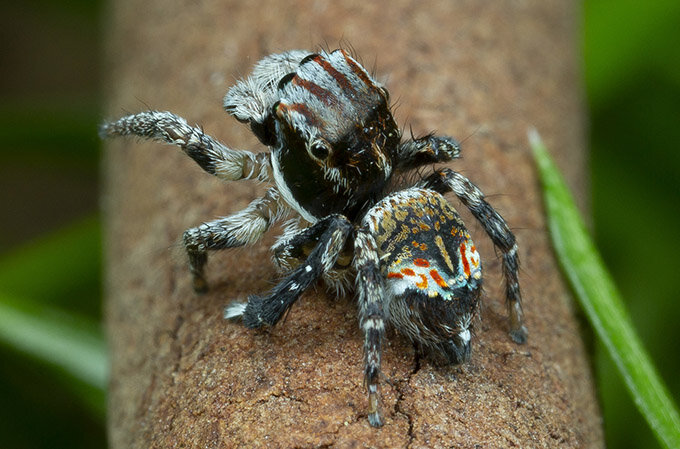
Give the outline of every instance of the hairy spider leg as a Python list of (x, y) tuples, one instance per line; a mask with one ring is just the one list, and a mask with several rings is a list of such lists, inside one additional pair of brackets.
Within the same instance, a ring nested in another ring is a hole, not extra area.
[(499, 213), (485, 200), (483, 192), (464, 176), (448, 168), (444, 168), (437, 171), (423, 180), (421, 185), (426, 188), (430, 188), (442, 194), (452, 191), (471, 212), (480, 223), (494, 244), (502, 253), (503, 273), (506, 285), (506, 301), (510, 323), (510, 337), (517, 343), (526, 343), (528, 331), (524, 323), (521, 294), (518, 280), (519, 261), (515, 236)]
[(397, 149), (394, 159), (396, 164), (396, 169), (402, 171), (410, 170), (423, 165), (449, 161), (458, 157), (460, 153), (460, 144), (454, 139), (449, 137), (441, 136), (428, 135), (420, 138), (415, 138), (402, 142)]
[[(256, 153), (228, 148), (198, 128), (188, 125), (185, 119), (169, 112), (148, 111), (123, 117), (114, 122), (106, 123), (99, 129), (103, 137), (122, 136), (137, 136), (178, 146), (202, 168), (207, 172), (224, 180), (236, 180), (257, 178), (264, 181), (268, 179), (269, 153)], [(198, 292), (206, 292), (207, 286), (203, 272), (207, 259), (207, 251), (223, 249), (250, 244), (258, 240), (269, 227), (289, 209), (279, 201), (278, 190), (270, 189), (264, 197), (255, 200), (245, 209), (230, 216), (211, 221), (185, 231), (182, 239), (188, 255), (194, 290)]]
[(317, 244), (322, 235), (325, 230), (324, 226), (313, 226), (302, 228), (299, 218), (288, 223), (282, 235), (280, 235), (277, 241), (271, 248), (273, 260), (279, 269), (286, 270), (291, 270), (304, 262)]
[[(305, 261), (318, 242), (321, 232), (312, 227), (301, 229), (302, 224), (300, 218), (296, 218), (289, 221), (284, 227), (283, 232), (272, 247), (272, 260), (279, 270), (287, 272), (292, 270)], [(328, 289), (333, 292), (336, 297), (341, 297), (353, 290), (355, 278), (351, 265), (353, 254), (353, 245), (346, 245), (336, 261), (334, 268), (322, 274), (323, 281)]]
[(123, 117), (113, 122), (106, 122), (100, 128), (100, 134), (102, 138), (121, 136), (136, 136), (152, 140), (159, 141), (178, 146), (202, 168), (207, 172), (224, 180), (236, 180), (257, 178), (263, 181), (268, 181), (269, 159), (269, 153), (254, 153), (247, 151), (230, 149), (212, 137), (204, 133), (202, 129), (188, 125), (186, 120), (170, 112), (152, 111), (147, 111)]
[(204, 276), (204, 267), (207, 262), (207, 250), (219, 250), (253, 244), (277, 221), (289, 211), (288, 207), (280, 201), (280, 196), (276, 188), (270, 188), (264, 196), (253, 201), (244, 209), (229, 216), (205, 223), (185, 231), (183, 235), (183, 243), (189, 259), (189, 267), (193, 277), (193, 286), (195, 291), (201, 293), (207, 291), (208, 286)]
[(247, 303), (235, 302), (226, 307), (224, 314), (225, 318), (242, 318), (244, 325), (249, 328), (256, 328), (275, 325), (305, 290), (311, 286), (323, 273), (331, 270), (335, 263), (353, 229), (351, 222), (342, 215), (331, 215), (316, 223), (311, 228), (324, 229), (316, 246), (304, 263), (300, 265), (295, 269), (264, 296), (254, 295), (249, 296)]
[(384, 336), (386, 318), (383, 304), (385, 299), (383, 280), (380, 270), (376, 241), (366, 225), (357, 231), (355, 238), (355, 253), (354, 266), (357, 272), (357, 283), (360, 325), (364, 333), (365, 383), (368, 393), (368, 419), (370, 424), (375, 427), (383, 426), (380, 409), (378, 386), (381, 362), (381, 347)]

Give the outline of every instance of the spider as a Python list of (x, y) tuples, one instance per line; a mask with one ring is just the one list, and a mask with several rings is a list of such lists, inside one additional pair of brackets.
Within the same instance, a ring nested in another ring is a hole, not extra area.
[(269, 151), (256, 153), (229, 148), (171, 112), (146, 111), (101, 125), (102, 137), (130, 135), (177, 145), (205, 171), (224, 180), (256, 179), (272, 185), (263, 196), (254, 200), (243, 210), (184, 231), (183, 239), (196, 292), (208, 289), (204, 273), (208, 252), (253, 244), (276, 222), (288, 220), (272, 249), (274, 264), (285, 273), (276, 286), (263, 295), (250, 295), (246, 302), (233, 302), (225, 308), (224, 318), (241, 321), (248, 329), (275, 325), (302, 294), (320, 278), (340, 294), (355, 285), (360, 326), (364, 334), (364, 375), (368, 398), (368, 422), (375, 427), (382, 427), (378, 386), (381, 362), (381, 349), (387, 322), (420, 347), (454, 364), (469, 360), (472, 323), (481, 294), (482, 276), (480, 256), (460, 216), (442, 195), (452, 191), (477, 219), (501, 254), (511, 339), (520, 344), (526, 341), (518, 274), (519, 263), (515, 238), (503, 218), (487, 203), (482, 192), (464, 176), (448, 168), (435, 169), (425, 176), (421, 167), (458, 158), (461, 146), (453, 138), (431, 135), (403, 140), (390, 109), (388, 91), (345, 50), (312, 52), (297, 50), (267, 56), (257, 63), (250, 76), (238, 81), (224, 97), (224, 110), (248, 126)]

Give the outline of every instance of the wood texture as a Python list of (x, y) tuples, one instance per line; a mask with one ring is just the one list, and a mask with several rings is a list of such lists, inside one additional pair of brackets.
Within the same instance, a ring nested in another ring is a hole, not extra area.
[(577, 12), (572, 1), (491, 1), (413, 2), (404, 1), (272, 2), (149, 0), (117, 0), (110, 5), (107, 52), (107, 119), (150, 108), (174, 111), (234, 148), (260, 149), (249, 130), (221, 111), (221, 98), (235, 79), (249, 73), (254, 63), (265, 54), (297, 48), (352, 46), (367, 67), (373, 67), (398, 104), (396, 119), (417, 134), (435, 131), (457, 137), (463, 144), (463, 159), (451, 165), (478, 184), (515, 231), (519, 242), (529, 343), (518, 347), (508, 339), (499, 263), (490, 242), (469, 214), (463, 214), (485, 262), (485, 299), (474, 337), (472, 362), (462, 367), (441, 368), (417, 359), (408, 341), (391, 331), (384, 352), (382, 391), (386, 425), (377, 431), (366, 423), (366, 397), (362, 383), (362, 339), (352, 298), (334, 299), (319, 288), (302, 296), (285, 321), (270, 331), (250, 331), (220, 318), (226, 301), (270, 288), (276, 277), (267, 252), (273, 233), (253, 247), (212, 255), (207, 271), (212, 290), (202, 298), (194, 295), (179, 240), (184, 229), (242, 208), (265, 189), (252, 181), (224, 184), (206, 174), (175, 148), (135, 141), (117, 141), (107, 144), (105, 163), (107, 232), (107, 323), (112, 356), (109, 423), (111, 448), (186, 447), (486, 447), (603, 447), (601, 427), (589, 366), (568, 295), (550, 249), (526, 133), (528, 126), (535, 126), (555, 155), (575, 192), (585, 193), (582, 97), (577, 60)]

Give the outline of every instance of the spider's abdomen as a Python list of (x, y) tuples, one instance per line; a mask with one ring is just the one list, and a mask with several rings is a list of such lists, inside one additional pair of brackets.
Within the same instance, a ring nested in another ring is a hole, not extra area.
[(470, 324), (475, 312), (481, 288), (482, 274), (480, 257), (460, 217), (441, 195), (428, 189), (411, 188), (388, 196), (371, 209), (364, 219), (364, 223), (375, 233), (385, 284), (386, 294), (390, 296), (389, 307), (390, 320), (400, 331), (418, 343), (441, 352), (452, 362), (460, 362), (469, 358)]

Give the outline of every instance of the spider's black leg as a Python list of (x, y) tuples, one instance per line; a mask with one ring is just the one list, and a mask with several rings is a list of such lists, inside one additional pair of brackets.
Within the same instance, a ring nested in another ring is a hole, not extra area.
[(313, 233), (322, 230), (318, 242), (304, 263), (300, 265), (264, 296), (250, 295), (247, 303), (234, 302), (225, 309), (224, 318), (242, 318), (244, 326), (251, 328), (256, 328), (275, 325), (305, 290), (309, 287), (324, 273), (332, 269), (337, 259), (353, 229), (352, 225), (343, 215), (331, 215), (313, 225), (311, 228), (316, 228)]
[(210, 136), (206, 135), (200, 128), (189, 126), (185, 119), (169, 112), (147, 111), (123, 117), (115, 121), (102, 124), (100, 128), (100, 135), (104, 138), (120, 136), (135, 136), (179, 146), (182, 150), (207, 172), (224, 180), (257, 179), (268, 180), (269, 153), (252, 153), (247, 151), (230, 149)]
[(207, 251), (237, 247), (254, 243), (268, 230), (270, 226), (287, 212), (287, 207), (280, 202), (278, 191), (272, 187), (264, 196), (253, 201), (244, 209), (232, 215), (208, 222), (187, 230), (183, 233), (183, 243), (187, 252), (190, 270), (193, 275), (193, 286), (195, 291), (204, 293), (207, 289), (207, 284), (204, 277), (204, 267), (207, 261)]
[(395, 169), (402, 171), (410, 170), (420, 166), (440, 162), (446, 162), (458, 157), (460, 152), (460, 146), (458, 142), (452, 138), (440, 136), (428, 135), (420, 138), (415, 138), (402, 142), (397, 149), (397, 153), (394, 159), (396, 164)]
[(489, 205), (480, 189), (462, 175), (448, 168), (444, 168), (437, 171), (423, 180), (420, 186), (432, 189), (442, 194), (452, 191), (468, 208), (481, 224), (493, 242), (502, 251), (503, 272), (506, 283), (506, 297), (508, 312), (510, 320), (510, 336), (517, 344), (526, 342), (528, 332), (524, 323), (521, 296), (518, 277), (519, 261), (515, 237), (503, 218)]
[(323, 233), (325, 230), (325, 226), (311, 226), (302, 228), (299, 219), (290, 221), (278, 239), (275, 245), (272, 246), (273, 260), (279, 269), (286, 271), (291, 271), (306, 260), (316, 246)]
[[(291, 271), (305, 261), (316, 245), (321, 235), (321, 231), (312, 227), (301, 229), (301, 223), (299, 219), (289, 221), (282, 234), (272, 248), (274, 264), (282, 271), (287, 272)], [(322, 278), (327, 288), (334, 293), (336, 297), (342, 297), (353, 288), (355, 277), (351, 266), (353, 255), (353, 247), (347, 245), (338, 257), (332, 270), (323, 273)]]
[(385, 328), (384, 291), (383, 282), (379, 267), (379, 259), (375, 239), (366, 228), (360, 228), (355, 237), (355, 254), (354, 265), (357, 272), (357, 283), (359, 303), (360, 324), (363, 330), (365, 339), (364, 345), (365, 359), (365, 382), (368, 392), (368, 419), (370, 424), (375, 427), (381, 427), (383, 423), (380, 411), (378, 384), (381, 362), (381, 347)]

